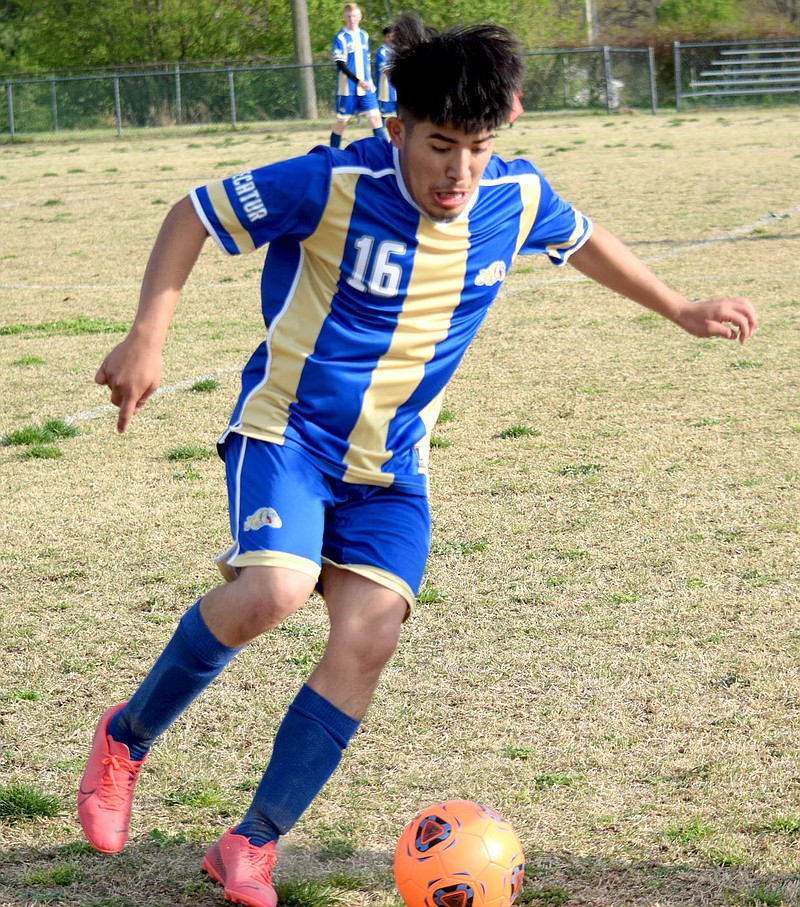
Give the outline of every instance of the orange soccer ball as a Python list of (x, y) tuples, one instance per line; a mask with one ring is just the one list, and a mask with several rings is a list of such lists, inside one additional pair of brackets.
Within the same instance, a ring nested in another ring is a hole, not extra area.
[(512, 826), (495, 812), (471, 801), (449, 800), (422, 810), (406, 827), (399, 838), (395, 854), (394, 873), (398, 889), (407, 907), (511, 907), (522, 887), (525, 859), (521, 844)]

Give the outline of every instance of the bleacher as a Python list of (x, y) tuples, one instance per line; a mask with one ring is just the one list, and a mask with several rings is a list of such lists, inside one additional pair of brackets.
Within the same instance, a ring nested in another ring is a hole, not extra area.
[(717, 50), (717, 56), (710, 60), (699, 70), (693, 65), (689, 74), (688, 90), (681, 91), (682, 98), (723, 97), (800, 93), (800, 42), (776, 46), (772, 44), (722, 47)]

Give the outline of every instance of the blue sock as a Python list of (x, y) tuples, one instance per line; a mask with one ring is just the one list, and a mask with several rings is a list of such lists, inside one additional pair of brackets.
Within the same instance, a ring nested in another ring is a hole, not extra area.
[(339, 710), (305, 684), (288, 710), (276, 734), (271, 758), (249, 808), (234, 833), (245, 835), (256, 847), (275, 840), (290, 829), (321, 790), (340, 762), (344, 750), (360, 725), (360, 721), (352, 718)]
[(376, 137), (382, 138), (389, 142), (389, 136), (385, 126), (383, 126), (373, 129), (373, 135)]
[(150, 671), (124, 708), (114, 715), (109, 723), (109, 735), (128, 747), (132, 760), (143, 759), (153, 742), (222, 671), (239, 650), (223, 646), (207, 628), (200, 614), (199, 600), (182, 617), (174, 634)]
[(330, 136), (330, 146), (334, 148), (340, 148), (341, 144), (342, 136), (333, 132), (332, 132)]

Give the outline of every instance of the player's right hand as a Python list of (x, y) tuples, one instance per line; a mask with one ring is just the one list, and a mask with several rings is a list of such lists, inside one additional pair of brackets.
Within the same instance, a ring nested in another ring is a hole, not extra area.
[(121, 433), (125, 432), (133, 416), (140, 411), (146, 401), (160, 386), (163, 370), (163, 362), (160, 350), (156, 351), (135, 343), (130, 335), (110, 352), (97, 371), (94, 379), (97, 384), (107, 386), (111, 392), (111, 403), (119, 408), (117, 431)]

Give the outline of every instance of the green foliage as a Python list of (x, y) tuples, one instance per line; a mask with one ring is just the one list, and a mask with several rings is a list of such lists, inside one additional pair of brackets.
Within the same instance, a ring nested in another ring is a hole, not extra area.
[[(0, 71), (41, 70), (84, 70), (89, 67), (223, 60), (295, 59), (290, 0), (262, 0), (258, 5), (245, 0), (51, 0), (8, 0), (0, 3)], [(641, 47), (655, 36), (666, 43), (674, 38), (711, 38), (726, 35), (770, 36), (800, 33), (800, 11), (795, 0), (623, 0), (595, 0), (596, 16), (602, 39)], [(587, 45), (586, 0), (449, 0), (420, 0), (412, 7), (433, 27), (444, 28), (457, 23), (492, 21), (510, 27), (528, 49)], [(342, 0), (307, 0), (311, 49), (319, 61), (329, 60), (332, 35), (341, 25)], [(387, 0), (363, 0), (364, 26), (376, 39), (382, 27), (409, 6)]]
[(700, 35), (712, 32), (722, 24), (729, 23), (733, 20), (735, 9), (734, 0), (663, 0), (656, 8), (656, 18), (659, 23), (672, 25), (680, 28), (683, 32)]

